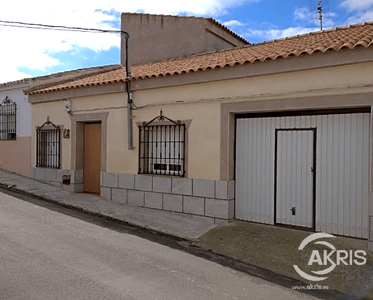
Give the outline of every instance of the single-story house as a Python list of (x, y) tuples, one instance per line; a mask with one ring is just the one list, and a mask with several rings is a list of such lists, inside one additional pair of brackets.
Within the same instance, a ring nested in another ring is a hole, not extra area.
[(23, 92), (24, 88), (30, 87), (30, 82), (27, 78), (19, 81), (11, 82), (4, 84), (0, 84), (0, 165), (0, 169), (8, 170), (25, 176), (30, 176), (31, 145), (30, 141), (31, 131), (31, 106)]
[[(32, 177), (56, 184), (67, 185), (74, 192), (96, 192), (109, 201), (186, 214), (200, 218), (210, 218), (220, 224), (234, 219), (327, 232), (334, 234), (369, 239), (369, 249), (373, 249), (372, 150), (371, 108), (373, 103), (373, 23), (364, 23), (255, 44), (156, 61), (132, 64), (130, 77), (124, 68), (49, 87), (27, 92), (32, 107), (31, 162)], [(71, 135), (63, 137), (60, 131), (69, 130)]]
[(75, 79), (83, 78), (84, 76), (91, 75), (110, 70), (118, 69), (121, 65), (111, 65), (113, 66), (95, 67), (63, 72), (45, 76), (41, 76), (14, 81), (0, 84), (0, 169), (30, 177), (31, 163), (31, 106), (28, 101), (28, 96), (23, 93), (23, 89), (44, 88), (47, 86), (54, 85)]

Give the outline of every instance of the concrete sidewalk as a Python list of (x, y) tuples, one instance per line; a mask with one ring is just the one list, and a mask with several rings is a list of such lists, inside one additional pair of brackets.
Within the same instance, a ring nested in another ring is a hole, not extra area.
[(183, 238), (192, 240), (197, 238), (216, 226), (212, 221), (207, 220), (193, 216), (190, 216), (177, 213), (138, 207), (120, 204), (92, 195), (80, 193), (71, 193), (60, 188), (47, 184), (16, 174), (2, 170), (0, 170), (0, 186), (28, 195), (33, 196), (70, 208), (76, 209), (121, 221), (144, 228), (151, 229), (163, 233)]
[[(307, 268), (307, 264), (310, 253), (298, 250), (299, 244), (304, 238), (310, 235), (310, 231), (305, 231), (240, 221), (236, 221), (219, 227), (211, 221), (193, 216), (188, 216), (177, 213), (119, 204), (93, 195), (69, 192), (57, 187), (39, 182), (7, 171), (0, 170), (0, 186), (67, 207), (125, 222), (139, 227), (146, 228), (170, 235), (192, 240), (192, 244), (206, 253), (215, 253), (231, 258), (236, 262), (229, 266), (240, 265), (239, 260), (247, 265), (251, 271), (244, 271), (273, 282), (273, 274), (279, 274), (275, 282), (289, 288), (293, 286), (302, 284), (300, 276), (294, 271), (293, 264)], [(338, 249), (353, 250), (363, 250), (367, 252), (367, 261), (366, 265), (353, 268), (349, 266), (338, 266), (331, 276), (321, 284), (328, 286), (330, 290), (318, 291), (308, 291), (314, 296), (325, 299), (363, 299), (364, 294), (367, 299), (373, 299), (373, 254), (367, 250), (367, 240), (362, 240), (338, 236), (332, 242)], [(303, 284), (310, 284), (305, 280)], [(264, 270), (270, 270), (268, 274)]]

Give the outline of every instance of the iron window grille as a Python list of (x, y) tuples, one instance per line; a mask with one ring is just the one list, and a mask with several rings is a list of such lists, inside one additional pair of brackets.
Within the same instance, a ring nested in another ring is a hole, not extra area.
[(9, 99), (7, 95), (0, 105), (0, 140), (15, 140), (16, 138), (16, 103), (15, 103), (10, 99)]
[[(154, 174), (161, 175), (184, 176), (185, 172), (185, 135), (186, 129), (185, 125), (179, 121), (174, 121), (162, 115), (162, 110), (159, 116), (153, 119), (148, 123), (144, 122), (139, 127), (139, 174)], [(161, 121), (169, 121), (169, 124), (156, 124), (152, 125), (150, 124), (156, 120)]]
[(60, 168), (61, 139), (61, 131), (60, 127), (55, 125), (47, 118), (47, 120), (42, 126), (38, 126), (36, 130), (37, 150), (36, 148), (37, 158), (36, 167), (55, 168)]

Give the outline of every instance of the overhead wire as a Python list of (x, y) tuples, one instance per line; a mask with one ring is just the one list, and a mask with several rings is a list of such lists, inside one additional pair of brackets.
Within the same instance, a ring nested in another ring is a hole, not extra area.
[[(36, 23), (31, 23), (15, 21), (0, 20), (0, 26), (8, 27), (23, 28), (45, 30), (53, 30), (75, 32), (102, 33), (111, 33), (123, 35), (126, 41), (126, 73), (128, 77), (131, 77), (131, 70), (129, 66), (128, 55), (128, 45), (129, 33), (125, 31), (121, 30), (106, 29), (90, 28), (78, 27), (74, 27), (59, 25), (52, 25)], [(130, 86), (129, 81), (127, 84), (128, 101), (128, 105), (130, 105), (131, 109), (136, 110), (140, 108), (136, 106), (131, 97)]]
[(14, 21), (0, 20), (0, 26), (15, 27), (21, 28), (40, 29), (52, 30), (71, 31), (85, 32), (100, 33), (112, 33), (128, 35), (128, 33), (124, 31), (120, 30), (104, 29), (93, 28), (75, 27), (66, 26), (58, 25), (53, 25), (34, 23), (30, 23)]

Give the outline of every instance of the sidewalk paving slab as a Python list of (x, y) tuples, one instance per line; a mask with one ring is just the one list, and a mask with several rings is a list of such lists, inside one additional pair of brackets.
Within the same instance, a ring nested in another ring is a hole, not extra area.
[(136, 226), (153, 230), (166, 234), (190, 240), (194, 240), (216, 226), (213, 219), (207, 220), (190, 215), (186, 215), (178, 213), (152, 209), (121, 204), (92, 195), (81, 193), (74, 193), (66, 191), (61, 188), (37, 181), (8, 171), (0, 170), (0, 186), (28, 195), (37, 197), (63, 206), (80, 210), (92, 214), (94, 214), (131, 224)]

